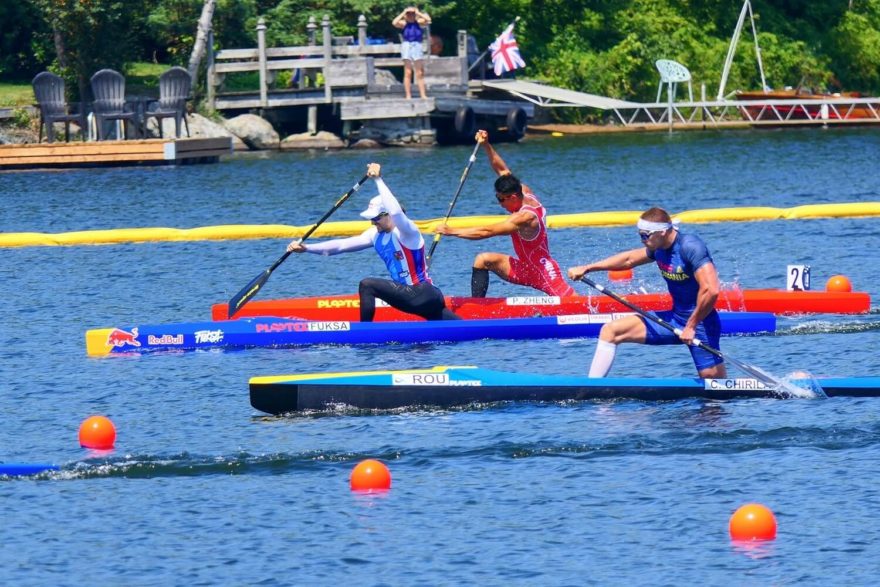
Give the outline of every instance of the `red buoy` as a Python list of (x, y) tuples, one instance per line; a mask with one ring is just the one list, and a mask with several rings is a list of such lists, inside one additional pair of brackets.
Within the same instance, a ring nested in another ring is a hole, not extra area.
[(633, 279), (633, 273), (632, 269), (624, 269), (622, 270), (616, 270), (608, 271), (608, 276), (611, 281), (628, 281)]
[(82, 422), (79, 431), (79, 440), (81, 447), (102, 450), (112, 449), (115, 443), (116, 435), (116, 430), (114, 425), (111, 420), (103, 416), (96, 415), (88, 418)]
[(771, 540), (776, 538), (777, 528), (777, 523), (773, 512), (762, 504), (751, 503), (742, 506), (731, 516), (729, 524), (730, 537), (734, 540)]
[(826, 283), (826, 291), (831, 292), (852, 292), (852, 286), (850, 281), (845, 275), (833, 275)]
[(390, 489), (391, 485), (391, 476), (388, 467), (379, 461), (370, 459), (359, 462), (352, 471), (350, 478), (350, 488), (354, 491), (386, 491)]

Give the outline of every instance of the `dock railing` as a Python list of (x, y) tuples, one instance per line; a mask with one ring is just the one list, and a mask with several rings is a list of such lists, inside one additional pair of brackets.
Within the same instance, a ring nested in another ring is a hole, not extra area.
[[(396, 91), (399, 84), (377, 83), (376, 69), (403, 66), (400, 43), (369, 44), (366, 19), (362, 14), (358, 22), (358, 44), (348, 44), (354, 37), (333, 37), (330, 18), (325, 15), (320, 25), (321, 33), (320, 44), (316, 40), (318, 26), (312, 16), (307, 26), (309, 42), (307, 46), (266, 47), (266, 24), (264, 19), (259, 19), (256, 29), (257, 44), (256, 48), (226, 49), (209, 53), (207, 61), (207, 81), (206, 98), (210, 109), (239, 108), (268, 108), (284, 106), (332, 103), (336, 97), (361, 96), (371, 90), (379, 93)], [(458, 31), (458, 55), (451, 57), (431, 56), (430, 51), (430, 30), (425, 35), (425, 85), (466, 92), (468, 85), (466, 31)], [(223, 89), (225, 78), (231, 74), (259, 72), (259, 89), (254, 91), (230, 92)], [(298, 71), (300, 78), (295, 87), (274, 88), (279, 71)], [(213, 34), (209, 32), (209, 46), (213, 46)]]
[(655, 103), (640, 103), (612, 109), (624, 127), (642, 123), (652, 124), (687, 125), (697, 124), (715, 126), (736, 123), (745, 123), (751, 126), (761, 126), (809, 124), (827, 125), (840, 124), (880, 124), (880, 98), (831, 97), (824, 99), (793, 99), (733, 100)]

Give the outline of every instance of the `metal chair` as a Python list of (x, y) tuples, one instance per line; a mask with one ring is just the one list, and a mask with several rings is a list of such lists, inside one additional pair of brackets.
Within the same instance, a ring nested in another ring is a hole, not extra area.
[(63, 122), (65, 126), (65, 140), (69, 142), (70, 138), (70, 122), (75, 122), (79, 125), (83, 141), (86, 137), (87, 129), (85, 114), (80, 106), (79, 112), (71, 113), (65, 98), (65, 82), (61, 77), (50, 72), (41, 72), (35, 76), (32, 82), (33, 91), (40, 110), (40, 122), (38, 142), (42, 142), (42, 135), (43, 127), (46, 127), (47, 142), (51, 143), (55, 141), (54, 123)]
[(659, 72), (661, 77), (661, 82), (658, 91), (656, 102), (659, 104), (664, 84), (665, 82), (667, 89), (667, 96), (670, 101), (674, 101), (678, 83), (686, 81), (688, 83), (689, 97), (690, 102), (693, 102), (693, 94), (691, 82), (691, 75), (688, 69), (683, 65), (677, 62), (670, 60), (660, 59), (654, 63)]
[(104, 122), (113, 120), (122, 121), (125, 126), (125, 133), (127, 137), (130, 124), (134, 126), (134, 137), (139, 136), (139, 127), (140, 123), (137, 112), (127, 109), (125, 94), (125, 78), (119, 73), (110, 69), (102, 69), (94, 74), (90, 81), (92, 92), (94, 98), (93, 109), (97, 130), (97, 140), (104, 140), (109, 133), (104, 133)]
[(181, 121), (185, 124), (187, 136), (191, 136), (186, 117), (186, 102), (190, 93), (192, 80), (187, 70), (179, 66), (175, 66), (164, 72), (159, 78), (160, 96), (158, 101), (152, 103), (157, 107), (148, 106), (144, 121), (144, 128), (146, 128), (146, 121), (150, 118), (156, 118), (159, 130), (159, 136), (163, 137), (162, 121), (166, 118), (174, 118), (176, 137), (181, 137)]

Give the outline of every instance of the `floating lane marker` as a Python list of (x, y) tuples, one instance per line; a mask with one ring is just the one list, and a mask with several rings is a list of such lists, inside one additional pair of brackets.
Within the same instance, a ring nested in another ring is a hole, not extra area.
[[(0, 233), (0, 247), (95, 245), (137, 242), (225, 240), (281, 238), (289, 239), (303, 236), (313, 226), (271, 225), (221, 225), (185, 229), (162, 227), (131, 228), (57, 233)], [(706, 209), (685, 211), (673, 216), (684, 223), (740, 222), (768, 220), (789, 220), (823, 218), (880, 217), (880, 202), (858, 202), (807, 205), (789, 208), (753, 207)], [(608, 211), (547, 216), (546, 223), (548, 228), (603, 227), (634, 225), (642, 211)], [(370, 224), (365, 221), (347, 221), (343, 222), (326, 222), (314, 232), (314, 238), (350, 236), (363, 232)], [(462, 228), (481, 226), (503, 220), (505, 216), (452, 217), (449, 222), (450, 226)], [(421, 232), (431, 234), (443, 218), (415, 221)]]

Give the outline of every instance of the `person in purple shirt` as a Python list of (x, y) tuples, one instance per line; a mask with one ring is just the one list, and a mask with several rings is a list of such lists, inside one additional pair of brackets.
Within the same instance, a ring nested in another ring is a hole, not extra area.
[(406, 99), (411, 99), (411, 85), (414, 70), (421, 99), (427, 99), (424, 76), (424, 66), (423, 33), (422, 27), (431, 24), (431, 18), (427, 13), (419, 11), (416, 6), (409, 6), (392, 21), (392, 25), (402, 30), (401, 54), (404, 64), (404, 89)]
[(679, 335), (638, 315), (630, 315), (613, 320), (602, 327), (589, 372), (589, 377), (605, 377), (610, 370), (619, 344), (625, 342), (655, 345), (687, 343), (700, 378), (726, 378), (726, 368), (722, 358), (691, 344), (696, 339), (715, 349), (719, 349), (720, 331), (720, 319), (715, 307), (720, 288), (717, 270), (704, 242), (697, 235), (680, 233), (667, 211), (654, 206), (643, 213), (637, 223), (640, 238), (645, 246), (616, 254), (594, 263), (573, 267), (568, 270), (569, 278), (576, 281), (589, 272), (629, 269), (652, 262), (656, 263), (666, 283), (673, 302), (672, 310), (654, 313), (682, 331)]

